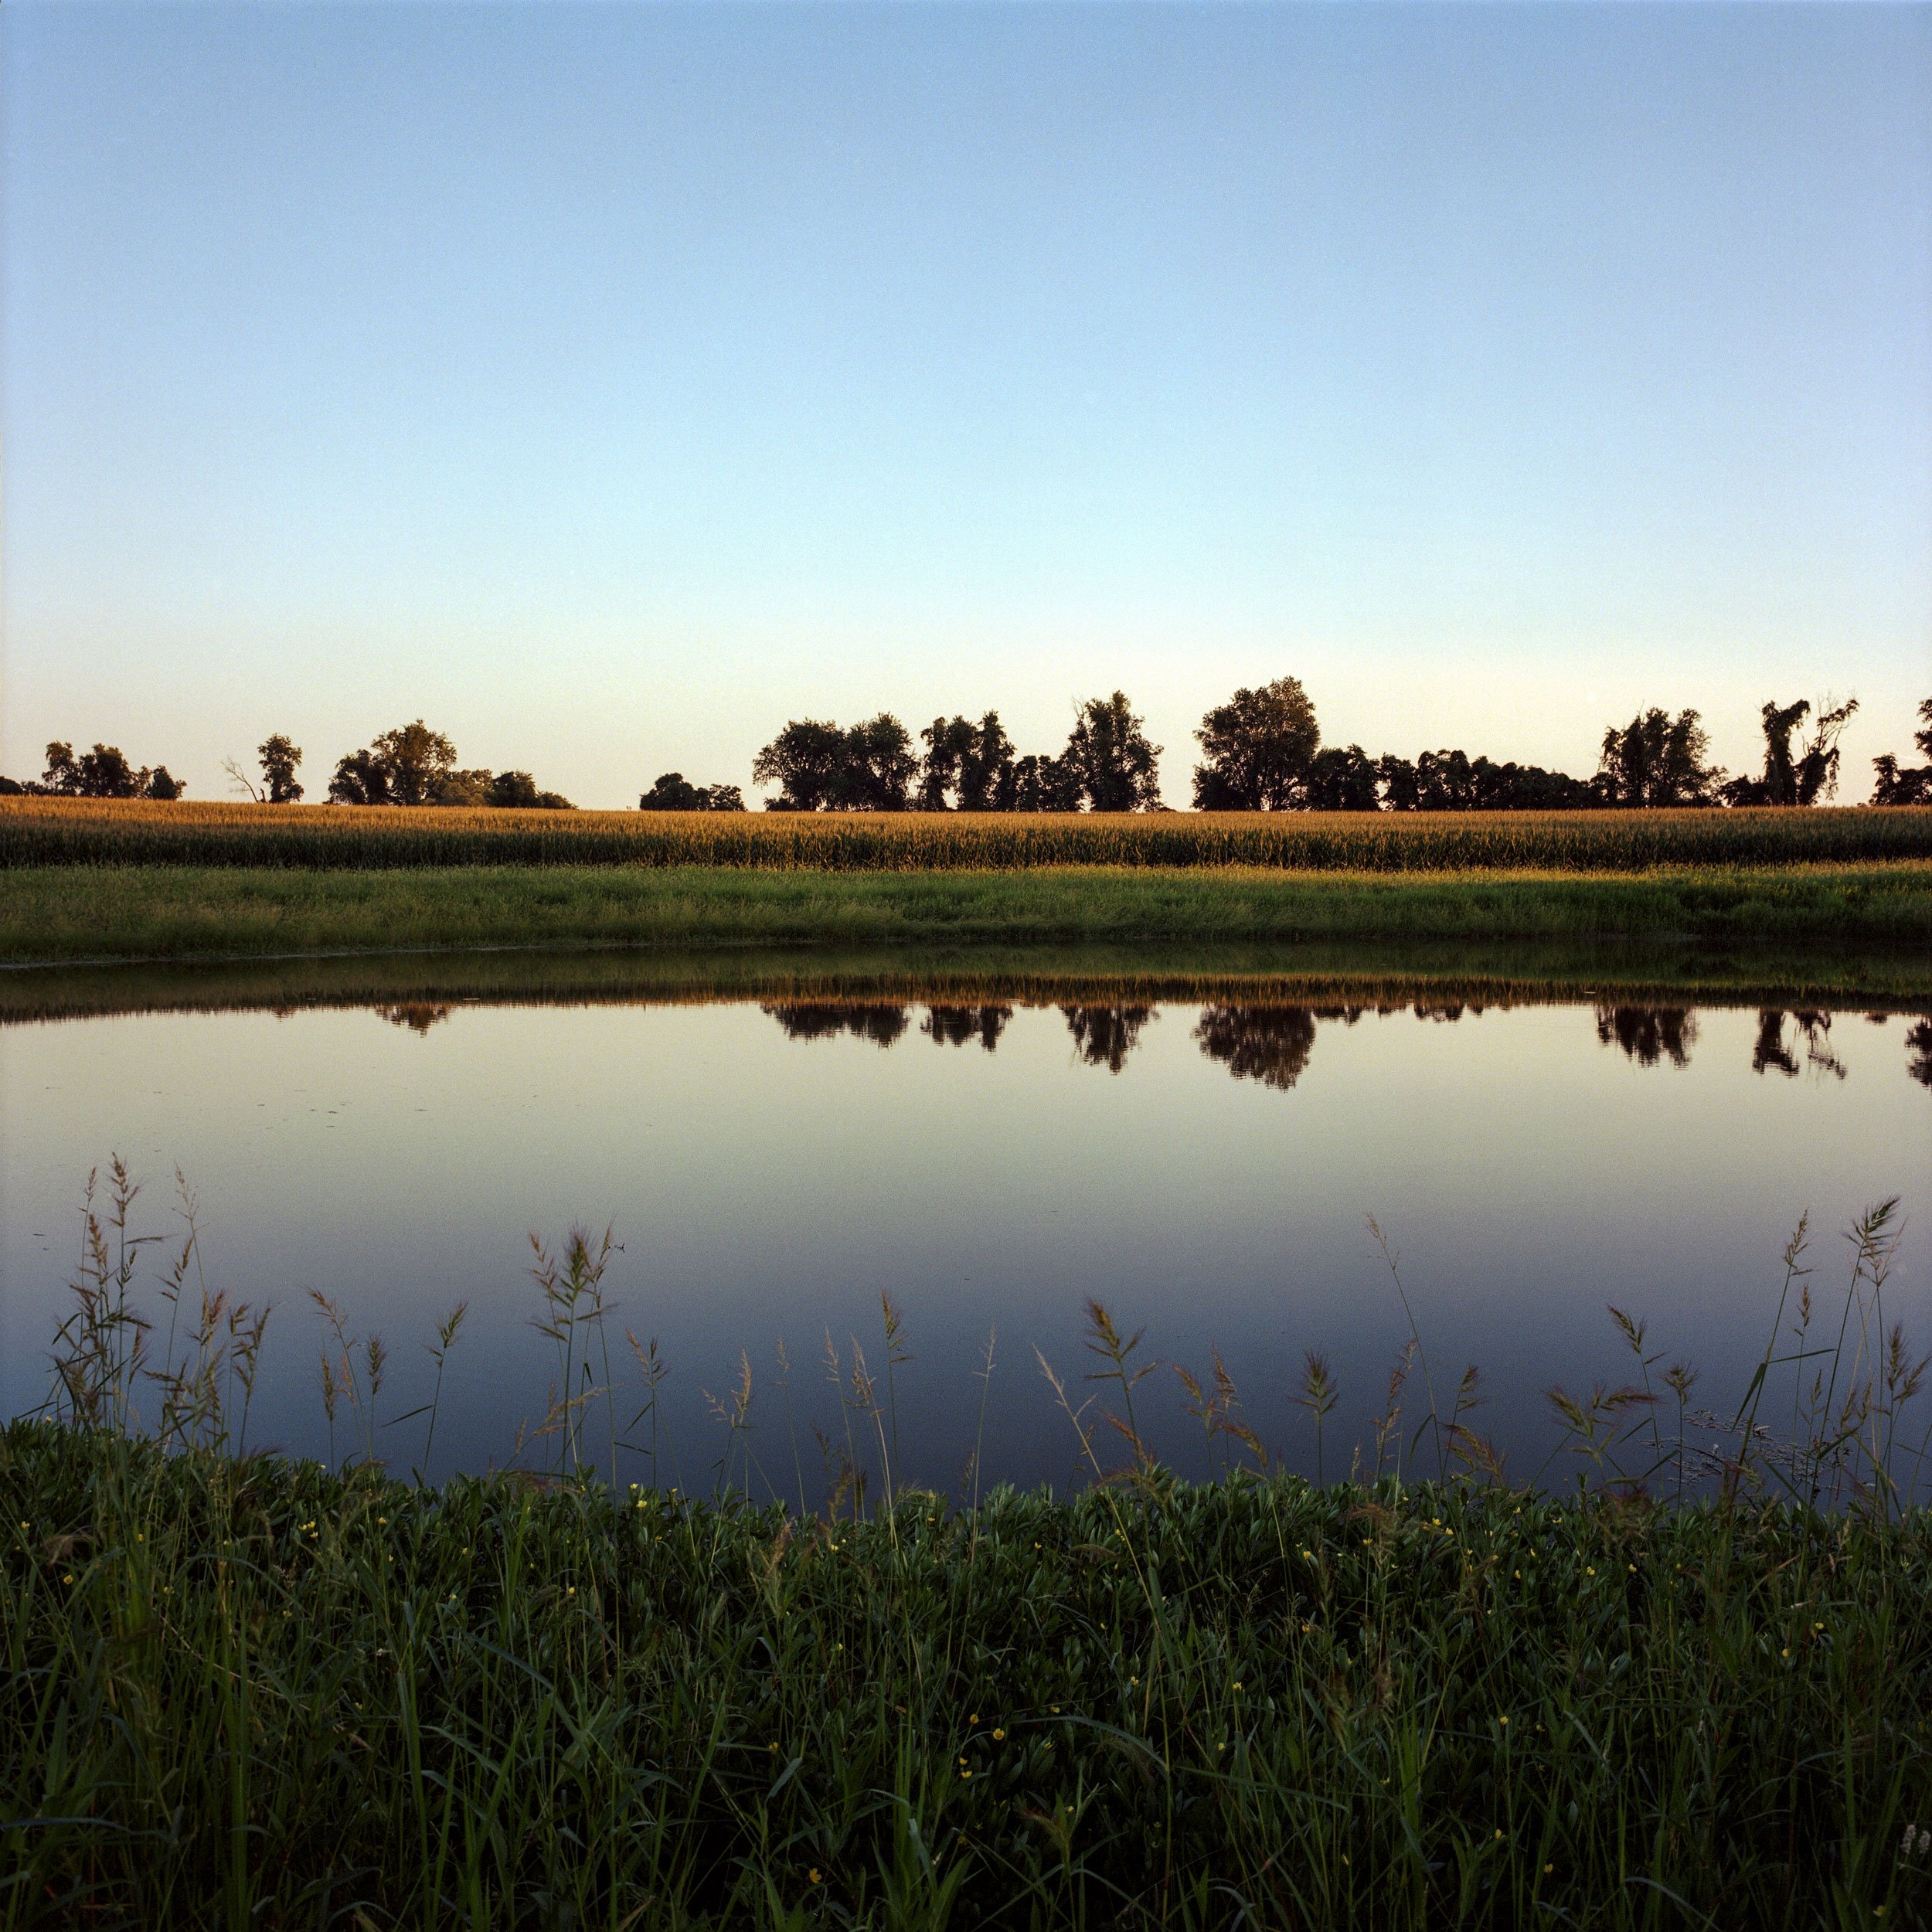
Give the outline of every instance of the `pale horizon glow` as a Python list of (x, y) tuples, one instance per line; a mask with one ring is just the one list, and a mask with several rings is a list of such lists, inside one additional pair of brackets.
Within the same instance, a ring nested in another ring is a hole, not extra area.
[(662, 770), (747, 786), (752, 753), (789, 717), (1000, 712), (1022, 750), (1059, 750), (1077, 699), (1123, 687), (1149, 721), (1169, 803), (1185, 804), (1199, 715), (1239, 685), (1299, 675), (1332, 742), (1406, 753), (1448, 746), (1589, 774), (1604, 727), (1651, 703), (1701, 710), (1722, 763), (1754, 770), (1763, 701), (1858, 695), (1841, 800), (1867, 795), (1872, 754), (1909, 752), (1913, 707), (1932, 689), (1932, 9), (1925, 7), (59, 5), (1, 9), (0, 771), (35, 777), (46, 740), (107, 740), (221, 798), (220, 760), (287, 730), (315, 798), (340, 754), (418, 714), (453, 736), (464, 764), (522, 767), (586, 805), (627, 805)]

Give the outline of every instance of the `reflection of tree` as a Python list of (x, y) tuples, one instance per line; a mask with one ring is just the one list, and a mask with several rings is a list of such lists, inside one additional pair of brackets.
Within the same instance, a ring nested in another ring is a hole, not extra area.
[(1062, 1009), (1080, 1054), (1088, 1065), (1106, 1066), (1110, 1072), (1120, 1072), (1144, 1025), (1154, 1015), (1151, 1006), (1115, 1005), (1100, 1006), (1063, 1006)]
[(1906, 1042), (1908, 1051), (1908, 1073), (1910, 1078), (1932, 1090), (1932, 1019), (1920, 1019), (1906, 1032)]
[(1655, 1066), (1665, 1056), (1675, 1068), (1688, 1066), (1690, 1048), (1698, 1038), (1695, 1014), (1685, 1009), (1635, 1006), (1609, 1006), (1599, 1004), (1596, 1009), (1597, 1034), (1600, 1043), (1614, 1044), (1641, 1066)]
[(451, 1004), (422, 1002), (406, 1002), (377, 1007), (378, 1016), (393, 1025), (405, 1027), (420, 1036), (426, 1035), (433, 1026), (448, 1019), (454, 1009)]
[(1205, 1055), (1224, 1063), (1235, 1077), (1255, 1079), (1279, 1090), (1291, 1089), (1308, 1064), (1316, 1034), (1316, 1012), (1306, 1007), (1207, 1007), (1194, 1032)]
[(848, 1034), (870, 1040), (883, 1048), (891, 1046), (906, 1031), (910, 1019), (906, 1008), (896, 1004), (849, 1002), (832, 1003), (763, 1004), (760, 1009), (777, 1020), (788, 1038), (796, 1040), (821, 1039)]
[(1753, 1051), (1753, 1071), (1761, 1073), (1771, 1070), (1794, 1078), (1801, 1071), (1794, 1047), (1801, 1043), (1805, 1050), (1805, 1063), (1821, 1075), (1843, 1080), (1846, 1070), (1833, 1051), (1829, 1039), (1832, 1016), (1827, 1012), (1801, 1009), (1791, 1011), (1787, 1016), (1796, 1024), (1796, 1037), (1791, 1048), (1784, 1044), (1785, 1011), (1780, 1009), (1760, 1009), (1758, 1033)]
[(978, 1007), (930, 1005), (921, 1025), (922, 1034), (939, 1043), (961, 1046), (977, 1038), (985, 1051), (992, 1052), (1013, 1012), (1011, 1005), (1003, 1004), (986, 1004)]
[(1440, 997), (1430, 998), (1426, 997), (1414, 1002), (1412, 1009), (1417, 1018), (1451, 1023), (1460, 1020), (1465, 1011), (1479, 1017), (1484, 1010), (1481, 1004), (1468, 1004), (1461, 1000)]

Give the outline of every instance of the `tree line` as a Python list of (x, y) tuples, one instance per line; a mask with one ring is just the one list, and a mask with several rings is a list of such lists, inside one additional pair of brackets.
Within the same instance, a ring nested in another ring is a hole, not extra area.
[[(1291, 675), (1234, 695), (1206, 713), (1194, 734), (1202, 754), (1192, 774), (1192, 803), (1199, 811), (1439, 811), (1809, 805), (1835, 795), (1840, 774), (1839, 740), (1858, 701), (1815, 709), (1808, 700), (1762, 706), (1763, 770), (1734, 777), (1709, 761), (1708, 736), (1697, 710), (1641, 709), (1626, 725), (1607, 726), (1590, 778), (1449, 749), (1370, 757), (1359, 745), (1323, 745), (1313, 701)], [(1082, 704), (1065, 750), (1056, 756), (1019, 755), (994, 711), (979, 719), (937, 717), (913, 738), (889, 712), (848, 728), (818, 719), (792, 720), (756, 756), (753, 781), (780, 787), (765, 808), (777, 811), (1129, 811), (1161, 810), (1158, 747), (1121, 691)], [(1932, 803), (1932, 767), (1903, 769), (1888, 755), (1877, 759), (1874, 804)], [(1919, 750), (1932, 762), (1932, 699), (1920, 706)]]
[[(1761, 707), (1762, 770), (1734, 777), (1709, 761), (1708, 737), (1698, 711), (1650, 708), (1605, 730), (1590, 778), (1448, 749), (1370, 757), (1359, 745), (1323, 745), (1314, 704), (1296, 677), (1236, 692), (1206, 713), (1194, 734), (1202, 754), (1192, 774), (1192, 804), (1201, 811), (1445, 811), (1810, 805), (1835, 796), (1840, 777), (1840, 739), (1858, 701), (1815, 709), (1808, 700)], [(914, 738), (889, 712), (848, 727), (811, 719), (790, 721), (753, 760), (753, 781), (779, 787), (767, 811), (1119, 812), (1162, 810), (1157, 747), (1123, 692), (1081, 704), (1065, 747), (1057, 754), (1019, 753), (994, 710), (978, 719), (937, 716)], [(417, 718), (339, 759), (326, 791), (332, 804), (574, 809), (525, 771), (461, 767), (452, 740)], [(86, 753), (50, 741), (39, 782), (0, 778), (0, 794), (172, 801), (185, 792), (164, 765), (135, 767), (117, 747), (97, 743)], [(1919, 704), (1916, 767), (1888, 753), (1874, 759), (1873, 805), (1932, 805), (1932, 697)], [(257, 747), (257, 780), (232, 757), (223, 764), (240, 790), (260, 803), (299, 802), (302, 749), (278, 733)], [(675, 770), (662, 774), (638, 801), (641, 811), (743, 811), (746, 801), (736, 784), (695, 785)]]

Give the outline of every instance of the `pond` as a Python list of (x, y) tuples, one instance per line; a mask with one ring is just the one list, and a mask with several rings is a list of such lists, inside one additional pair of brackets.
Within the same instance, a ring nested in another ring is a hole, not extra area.
[[(9, 977), (0, 1001), (0, 1397), (10, 1413), (41, 1401), (80, 1253), (86, 1176), (118, 1152), (141, 1183), (136, 1226), (175, 1233), (175, 1169), (195, 1192), (208, 1284), (271, 1311), (250, 1440), (318, 1454), (332, 1442), (318, 1383), (328, 1296), (353, 1337), (386, 1344), (376, 1442), (393, 1468), (423, 1461), (428, 1399), (437, 1320), (467, 1302), (438, 1407), (430, 1472), (505, 1463), (544, 1416), (556, 1377), (529, 1237), (556, 1253), (572, 1224), (611, 1234), (604, 1329), (623, 1475), (709, 1488), (723, 1463), (819, 1508), (846, 1445), (866, 1468), (957, 1493), (978, 1444), (982, 1480), (1066, 1484), (1080, 1476), (1081, 1444), (1042, 1366), (1093, 1425), (1122, 1400), (1086, 1344), (1090, 1300), (1140, 1341), (1134, 1411), (1148, 1444), (1185, 1471), (1206, 1474), (1234, 1446), (1191, 1417), (1178, 1366), (1209, 1386), (1217, 1351), (1259, 1442), (1294, 1468), (1315, 1470), (1314, 1418), (1298, 1402), (1308, 1351), (1325, 1355), (1339, 1395), (1322, 1428), (1326, 1475), (1365, 1447), (1412, 1324), (1422, 1345), (1395, 1435), (1403, 1444), (1474, 1364), (1485, 1401), (1468, 1420), (1528, 1477), (1553, 1445), (1547, 1389), (1628, 1382), (1639, 1368), (1607, 1310), (1648, 1324), (1647, 1351), (1699, 1369), (1694, 1402), (1728, 1414), (1772, 1332), (1787, 1238), (1807, 1215), (1821, 1321), (1842, 1311), (1846, 1223), (1893, 1195), (1905, 1221), (1883, 1314), (1931, 1334), (1932, 1001), (1859, 984), (1798, 999), (1723, 975), (1591, 975), (1382, 970), (1038, 961), (921, 970), (863, 962), (730, 961), (716, 967), (495, 960)], [(627, 1331), (664, 1365), (652, 1413)], [(860, 1356), (876, 1383), (876, 1418), (849, 1400)], [(139, 1293), (152, 1314), (165, 1249), (142, 1255)], [(587, 1445), (608, 1443), (612, 1407), (582, 1411)], [(554, 1461), (556, 1436), (525, 1441), (526, 1464)], [(1102, 1426), (1095, 1447), (1117, 1461), (1124, 1440)], [(889, 1349), (881, 1296), (901, 1314)]]

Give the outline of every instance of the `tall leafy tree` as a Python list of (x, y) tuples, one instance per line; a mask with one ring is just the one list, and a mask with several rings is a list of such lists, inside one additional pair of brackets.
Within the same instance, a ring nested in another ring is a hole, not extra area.
[(1786, 706), (1766, 702), (1760, 714), (1766, 748), (1761, 777), (1741, 777), (1723, 787), (1726, 801), (1735, 805), (1808, 806), (1835, 794), (1840, 762), (1838, 738), (1859, 706), (1855, 699), (1815, 716), (1808, 740), (1794, 750), (1792, 740), (1797, 729), (1814, 708), (1804, 699)]
[(957, 781), (957, 804), (962, 811), (1012, 811), (1015, 801), (1015, 749), (995, 711), (988, 711), (973, 732), (971, 743), (961, 755)]
[(1117, 690), (1108, 697), (1090, 699), (1081, 707), (1062, 761), (1078, 778), (1082, 797), (1096, 812), (1127, 812), (1151, 808), (1160, 804), (1158, 763), (1161, 749), (1147, 738), (1142, 719), (1133, 713), (1124, 692)]
[(1594, 787), (1604, 803), (1619, 807), (1686, 807), (1713, 804), (1725, 777), (1722, 770), (1707, 764), (1708, 739), (1696, 710), (1686, 709), (1673, 719), (1662, 709), (1639, 712), (1628, 726), (1606, 729)]
[(900, 719), (884, 712), (852, 728), (845, 733), (835, 802), (845, 810), (901, 811), (906, 809), (909, 794), (920, 768), (910, 735)]
[(836, 725), (826, 720), (792, 720), (756, 755), (751, 771), (754, 784), (778, 784), (781, 795), (767, 808), (773, 810), (817, 811), (835, 802), (844, 760), (845, 735)]
[(960, 791), (962, 763), (971, 754), (975, 734), (975, 727), (965, 717), (957, 715), (950, 719), (937, 716), (920, 734), (927, 748), (920, 767), (918, 798), (919, 809), (930, 811), (950, 810), (951, 795)]
[(1308, 763), (1303, 783), (1303, 801), (1310, 810), (1338, 811), (1373, 811), (1379, 809), (1376, 764), (1367, 757), (1359, 746), (1323, 748)]
[(1308, 770), (1319, 748), (1319, 733), (1313, 706), (1298, 679), (1284, 676), (1255, 689), (1241, 688), (1225, 703), (1208, 711), (1195, 734), (1205, 756), (1194, 773), (1194, 803), (1202, 810), (1282, 810), (1300, 804)]
[(297, 802), (304, 796), (304, 787), (294, 776), (304, 754), (286, 734), (275, 733), (264, 740), (257, 749), (267, 803), (281, 804)]
[(96, 742), (90, 750), (77, 757), (70, 743), (53, 740), (46, 746), (46, 764), (39, 790), (46, 794), (96, 799), (128, 799), (143, 798), (167, 801), (180, 798), (185, 788), (170, 775), (165, 767), (135, 768), (119, 748)]
[(1014, 809), (1024, 812), (1069, 812), (1080, 810), (1083, 796), (1080, 774), (1060, 759), (1029, 753), (1015, 761), (1013, 777)]
[(347, 754), (339, 761), (328, 790), (332, 801), (354, 804), (414, 806), (437, 802), (468, 802), (474, 773), (456, 777), (456, 747), (446, 735), (430, 730), (421, 718), (380, 734), (364, 750)]
[(1923, 767), (1901, 768), (1895, 755), (1884, 754), (1873, 760), (1876, 783), (1871, 803), (1883, 805), (1932, 804), (1932, 698), (1927, 698), (1917, 707), (1920, 727), (1914, 734), (1914, 741), (1926, 764)]

